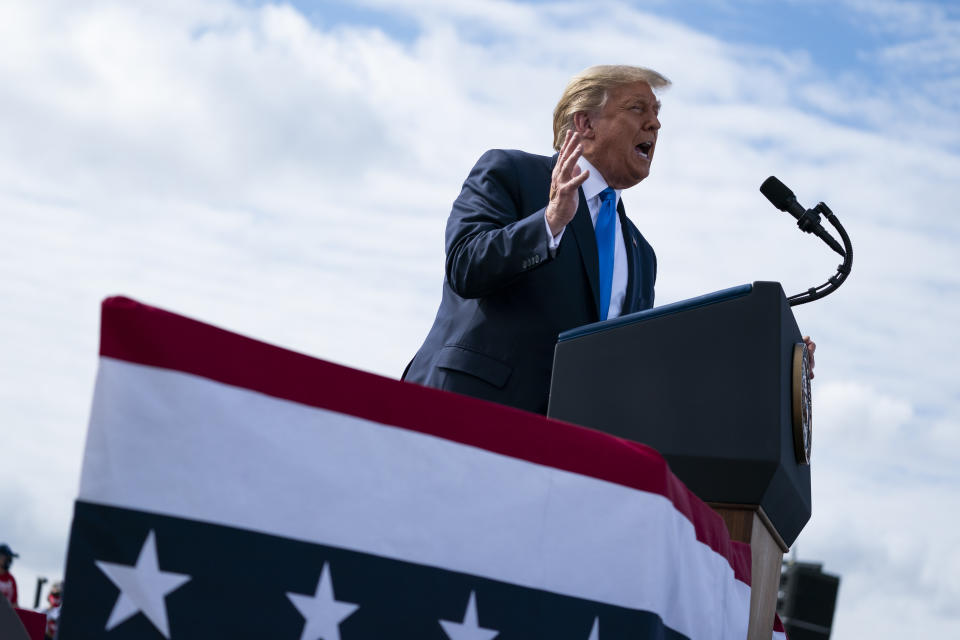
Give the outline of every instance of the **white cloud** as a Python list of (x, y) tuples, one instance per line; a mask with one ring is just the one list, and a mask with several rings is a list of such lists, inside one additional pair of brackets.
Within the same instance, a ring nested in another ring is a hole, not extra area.
[[(956, 620), (960, 613), (955, 604), (960, 593), (959, 561), (956, 513), (960, 503), (956, 488), (960, 479), (953, 454), (960, 442), (958, 424), (930, 424), (907, 399), (883, 394), (859, 381), (831, 381), (815, 390), (814, 431), (814, 515), (797, 544), (802, 556), (825, 561), (825, 570), (842, 575), (835, 634), (858, 636), (871, 633), (886, 637), (935, 634), (942, 620)], [(898, 612), (889, 616), (879, 615), (880, 611)]]
[[(425, 1), (411, 6), (369, 3), (417, 22), (418, 34), (405, 40), (371, 27), (317, 24), (287, 6), (241, 7), (226, 3), (6, 3), (0, 7), (0, 207), (5, 235), (0, 260), (0, 297), (15, 302), (0, 320), (0, 419), (14, 454), (0, 476), (0, 511), (17, 515), (0, 535), (23, 555), (16, 568), (22, 585), (36, 572), (54, 573), (62, 560), (95, 366), (98, 300), (117, 292), (313, 355), (397, 377), (429, 328), (439, 300), (444, 219), (471, 164), (487, 146), (549, 152), (552, 107), (569, 75), (593, 63), (618, 61), (648, 64), (676, 82), (664, 95), (663, 128), (651, 179), (624, 195), (628, 211), (659, 252), (661, 303), (757, 279), (780, 280), (789, 294), (826, 280), (840, 260), (767, 203), (756, 189), (769, 173), (781, 177), (807, 206), (824, 199), (847, 225), (855, 244), (854, 273), (838, 294), (795, 309), (800, 326), (819, 342), (815, 403), (815, 513), (799, 547), (843, 576), (837, 635), (899, 636), (886, 603), (927, 622), (929, 635), (957, 624), (956, 483), (952, 462), (960, 423), (952, 358), (958, 347), (960, 272), (956, 135), (956, 105), (924, 92), (913, 96), (848, 77), (829, 80), (808, 56), (729, 43), (620, 3), (603, 5), (616, 19), (604, 20), (583, 4), (450, 3)], [(957, 77), (940, 74), (929, 81), (953, 87)]]

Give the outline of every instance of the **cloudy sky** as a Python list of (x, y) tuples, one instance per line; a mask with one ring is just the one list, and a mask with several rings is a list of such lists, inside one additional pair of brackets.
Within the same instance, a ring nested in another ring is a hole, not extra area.
[(269, 3), (177, 0), (138, 3), (16, 0), (0, 4), (0, 418), (0, 537), (22, 555), (14, 567), (26, 603), (32, 600), (35, 577), (61, 577), (97, 361), (99, 301), (111, 294), (125, 295), (315, 356), (397, 378), (427, 332), (439, 301), (444, 220), (468, 170), (485, 148), (502, 147), (550, 153), (552, 108), (569, 75), (595, 63), (629, 63), (654, 67), (675, 82), (663, 95), (662, 130), (651, 177), (623, 195), (629, 214), (659, 253), (658, 304), (756, 280), (780, 280), (789, 295), (827, 280), (838, 264), (837, 256), (767, 203), (757, 188), (772, 173), (789, 185), (806, 207), (825, 200), (845, 224), (856, 246), (853, 275), (840, 292), (795, 310), (799, 325), (818, 341), (814, 423), (814, 516), (796, 543), (797, 554), (842, 577), (834, 637), (948, 637), (960, 627), (960, 387), (957, 382), (960, 315), (960, 10), (955, 3), (878, 0), (717, 0), (609, 2), (440, 0)]

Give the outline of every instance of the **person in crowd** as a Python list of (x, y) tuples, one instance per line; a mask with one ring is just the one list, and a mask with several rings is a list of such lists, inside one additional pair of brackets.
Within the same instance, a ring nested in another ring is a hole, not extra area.
[(8, 544), (2, 543), (0, 546), (0, 591), (8, 600), (12, 605), (17, 606), (18, 602), (17, 584), (14, 576), (9, 572), (14, 558), (20, 557), (17, 553), (14, 553)]
[(49, 606), (42, 611), (46, 616), (46, 620), (45, 636), (46, 640), (53, 640), (56, 636), (57, 627), (59, 619), (62, 602), (62, 582), (58, 581), (52, 584), (48, 593), (47, 598)]

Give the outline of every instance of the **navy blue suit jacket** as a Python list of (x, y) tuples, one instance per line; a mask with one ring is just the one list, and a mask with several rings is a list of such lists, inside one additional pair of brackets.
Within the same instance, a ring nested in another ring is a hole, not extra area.
[[(446, 273), (440, 307), (429, 335), (403, 375), (405, 380), (477, 397), (539, 413), (546, 414), (555, 342), (560, 332), (599, 320), (597, 247), (591, 217), (581, 189), (578, 212), (565, 231), (553, 257), (550, 253), (543, 213), (548, 203), (551, 174), (557, 156), (546, 157), (513, 150), (490, 150), (480, 158), (468, 176), (450, 214), (446, 229)], [(622, 203), (618, 207), (628, 258), (628, 282), (623, 314), (653, 307), (656, 260), (653, 250), (632, 222), (625, 216)]]

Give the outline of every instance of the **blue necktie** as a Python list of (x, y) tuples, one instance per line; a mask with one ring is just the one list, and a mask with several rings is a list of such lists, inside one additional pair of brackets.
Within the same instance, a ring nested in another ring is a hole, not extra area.
[(599, 194), (601, 203), (595, 227), (595, 231), (598, 251), (599, 265), (600, 320), (607, 319), (611, 295), (614, 260), (614, 255), (616, 224), (616, 191), (612, 188), (608, 187)]

